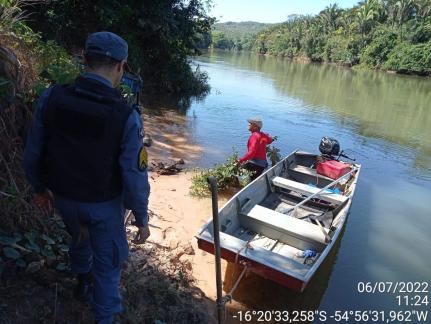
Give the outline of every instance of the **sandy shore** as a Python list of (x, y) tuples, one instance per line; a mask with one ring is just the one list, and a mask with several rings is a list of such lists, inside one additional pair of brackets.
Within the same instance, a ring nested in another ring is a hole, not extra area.
[(153, 141), (153, 146), (148, 150), (150, 161), (160, 161), (172, 159), (182, 159), (187, 163), (194, 160), (199, 157), (203, 150), (200, 146), (196, 144), (191, 135), (191, 124), (187, 117), (179, 114), (170, 110), (155, 113), (150, 111), (144, 115), (144, 126), (146, 134), (150, 135)]
[[(151, 236), (149, 240), (173, 248), (180, 244), (190, 243), (195, 253), (190, 258), (193, 275), (196, 280), (196, 285), (204, 292), (207, 297), (215, 300), (216, 295), (215, 284), (215, 274), (214, 257), (205, 252), (198, 249), (196, 240), (194, 236), (211, 216), (211, 198), (194, 198), (189, 193), (189, 188), (191, 184), (191, 179), (196, 172), (188, 170), (175, 175), (161, 176), (154, 172), (149, 172), (149, 179), (151, 187), (151, 192), (149, 204), (149, 209), (155, 214), (150, 221), (151, 225)], [(171, 111), (167, 111), (160, 115), (148, 115), (144, 117), (146, 133), (150, 134), (153, 140), (153, 145), (148, 151), (150, 161), (168, 161), (182, 158), (185, 162), (184, 168), (188, 168), (188, 163), (202, 153), (202, 148), (193, 143), (189, 129), (189, 123), (186, 117)], [(225, 203), (227, 199), (220, 199), (219, 204)]]
[[(207, 306), (210, 323), (217, 323), (216, 310), (216, 283), (214, 255), (198, 249), (197, 242), (195, 235), (211, 216), (212, 210), (211, 199), (207, 198), (200, 199), (190, 196), (189, 189), (191, 179), (195, 172), (185, 171), (176, 175), (166, 176), (159, 176), (155, 174), (150, 175), (151, 192), (149, 208), (154, 214), (150, 219), (150, 226), (151, 234), (147, 244), (168, 247), (173, 250), (180, 246), (191, 246), (194, 251), (190, 254), (185, 254), (180, 257), (180, 261), (189, 265), (194, 281), (194, 285), (202, 291), (208, 300)], [(237, 278), (239, 270), (222, 259), (222, 278), (225, 283), (223, 287), (226, 291), (230, 289), (232, 280)], [(226, 318), (225, 323), (237, 323), (232, 317), (232, 311), (247, 308), (240, 303), (234, 302), (226, 306)], [(219, 198), (219, 207), (226, 202), (226, 198)]]
[[(146, 133), (152, 137), (153, 141), (152, 147), (148, 149), (149, 162), (170, 161), (182, 158), (185, 162), (184, 166), (186, 170), (175, 175), (159, 175), (154, 172), (149, 172), (149, 179), (151, 187), (151, 193), (148, 206), (151, 211), (150, 224), (151, 235), (147, 244), (155, 244), (174, 249), (178, 246), (191, 246), (193, 250), (192, 254), (184, 254), (179, 260), (190, 264), (192, 274), (196, 285), (205, 295), (209, 300), (216, 301), (216, 293), (214, 256), (198, 249), (195, 235), (211, 216), (211, 199), (193, 197), (188, 193), (192, 178), (196, 171), (187, 170), (189, 163), (202, 154), (202, 148), (194, 142), (191, 136), (188, 118), (171, 111), (167, 111), (159, 115), (145, 115), (144, 120)], [(215, 303), (208, 303), (211, 321), (215, 323)], [(226, 262), (222, 261), (223, 274), (226, 268)], [(219, 204), (225, 203), (227, 199), (220, 199)]]
[(151, 218), (151, 236), (149, 240), (175, 249), (179, 244), (185, 245), (190, 244), (194, 250), (194, 254), (190, 256), (185, 256), (184, 261), (190, 261), (193, 275), (196, 280), (196, 284), (205, 294), (208, 298), (215, 299), (216, 295), (215, 284), (215, 275), (214, 256), (198, 249), (196, 240), (194, 236), (211, 215), (211, 203), (210, 199), (199, 199), (191, 197), (188, 192), (193, 172), (186, 172), (175, 175), (169, 176), (152, 176), (150, 181), (151, 185), (151, 194), (149, 207), (156, 215)]

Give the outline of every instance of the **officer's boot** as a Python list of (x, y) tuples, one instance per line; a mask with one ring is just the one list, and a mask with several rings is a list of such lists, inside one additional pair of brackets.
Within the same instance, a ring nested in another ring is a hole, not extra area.
[(91, 272), (87, 273), (81, 274), (78, 274), (77, 278), (78, 282), (76, 288), (75, 286), (74, 294), (74, 298), (79, 301), (84, 302), (89, 302), (90, 300), (93, 289), (93, 285)]

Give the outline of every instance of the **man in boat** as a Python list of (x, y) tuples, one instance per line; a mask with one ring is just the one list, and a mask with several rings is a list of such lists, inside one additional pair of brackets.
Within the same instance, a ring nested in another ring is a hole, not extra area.
[(134, 243), (143, 243), (149, 236), (147, 207), (150, 189), (147, 172), (147, 155), (143, 142), (143, 126), (139, 112), (129, 105), (115, 88), (120, 82), (127, 64), (128, 48), (126, 41), (117, 35), (109, 32), (100, 32), (89, 35), (86, 41), (84, 57), (87, 71), (77, 79), (73, 85), (53, 86), (43, 93), (38, 102), (24, 155), (23, 166), (28, 180), (33, 187), (35, 204), (46, 214), (53, 213), (53, 203), (60, 212), (68, 231), (72, 237), (69, 253), (72, 271), (77, 275), (78, 283), (74, 293), (76, 299), (91, 303), (96, 323), (112, 323), (114, 315), (123, 309), (119, 286), (121, 268), (128, 255), (128, 244), (124, 227), (125, 208), (132, 210), (135, 217), (138, 233)]
[(273, 140), (271, 136), (260, 131), (263, 125), (261, 118), (251, 118), (246, 121), (248, 121), (248, 130), (252, 133), (248, 140), (247, 146), (247, 150), (246, 154), (237, 161), (237, 165), (243, 164), (245, 168), (253, 172), (253, 175), (251, 176), (251, 180), (255, 179), (263, 173), (263, 171), (268, 165), (266, 157), (266, 146), (272, 143)]

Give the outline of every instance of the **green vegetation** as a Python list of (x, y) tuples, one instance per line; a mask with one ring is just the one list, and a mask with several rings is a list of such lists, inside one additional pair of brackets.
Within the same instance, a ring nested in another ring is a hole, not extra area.
[(39, 34), (35, 33), (28, 27), (23, 19), (26, 17), (21, 8), (26, 2), (14, 0), (0, 2), (0, 97), (0, 132), (5, 135), (0, 140), (0, 172), (6, 176), (0, 178), (0, 209), (4, 215), (1, 229), (8, 233), (19, 228), (24, 230), (35, 229), (43, 229), (42, 220), (36, 216), (32, 206), (27, 202), (30, 195), (30, 189), (23, 176), (20, 166), (25, 138), (32, 115), (32, 106), (39, 94), (53, 83), (63, 83), (72, 81), (79, 72), (80, 67), (65, 50), (51, 41), (44, 42)]
[(359, 64), (368, 68), (390, 70), (398, 72), (425, 75), (431, 75), (431, 2), (427, 0), (368, 0), (359, 2), (355, 7), (348, 9), (341, 9), (335, 4), (328, 6), (316, 16), (304, 16), (296, 17), (286, 22), (272, 26), (258, 33), (254, 39), (253, 50), (258, 53), (285, 57), (306, 59), (311, 61), (326, 62), (350, 66)]
[(251, 50), (253, 45), (255, 35), (262, 30), (267, 27), (271, 25), (262, 23), (247, 21), (248, 22), (235, 22), (217, 23), (213, 25), (213, 29), (211, 35), (211, 45), (213, 48), (227, 50), (235, 50), (239, 51), (244, 50)]
[[(68, 269), (67, 263), (68, 259), (67, 254), (69, 250), (67, 243), (68, 235), (64, 228), (64, 224), (59, 216), (56, 216), (47, 222), (52, 236), (38, 232), (33, 229), (22, 234), (16, 232), (11, 236), (0, 232), (0, 245), (3, 246), (2, 252), (5, 263), (0, 262), (0, 274), (5, 266), (13, 264), (18, 268), (39, 267), (39, 268), (45, 264), (49, 264), (53, 268), (60, 271)], [(36, 258), (38, 261), (34, 262)]]
[(31, 189), (25, 180), (21, 169), (22, 153), (25, 137), (31, 120), (34, 102), (40, 93), (53, 83), (70, 83), (79, 73), (80, 67), (65, 50), (51, 41), (44, 42), (39, 34), (33, 32), (24, 22), (25, 13), (20, 9), (23, 1), (0, 1), (0, 8), (0, 126), (0, 131), (3, 135), (0, 141), (0, 206), (2, 221), (0, 229), (0, 274), (14, 271), (18, 273), (22, 270), (32, 273), (45, 265), (62, 272), (67, 269), (67, 243), (68, 235), (64, 228), (64, 224), (57, 215), (48, 219), (40, 215), (29, 202), (31, 195)]
[(245, 185), (249, 182), (250, 171), (244, 169), (235, 165), (238, 158), (238, 153), (234, 152), (231, 156), (228, 157), (225, 163), (216, 165), (212, 168), (202, 171), (192, 178), (192, 184), (190, 188), (190, 193), (195, 196), (202, 197), (210, 195), (210, 189), (207, 180), (208, 177), (212, 176), (216, 178), (218, 190), (223, 192), (230, 189), (243, 187)]
[[(266, 153), (267, 159), (271, 162), (271, 166), (273, 166), (278, 162), (281, 160), (280, 149), (278, 148), (274, 145), (267, 145), (266, 149)], [(273, 136), (273, 143), (278, 140), (278, 136)]]
[(130, 1), (126, 3), (119, 1), (106, 1), (60, 0), (58, 1), (41, 2), (25, 9), (30, 11), (32, 17), (30, 25), (34, 30), (40, 32), (44, 39), (54, 40), (69, 51), (76, 52), (83, 48), (87, 35), (96, 31), (107, 30), (117, 33), (126, 39), (129, 45), (129, 62), (135, 70), (139, 70), (144, 82), (144, 95), (165, 95), (170, 94), (178, 96), (199, 95), (209, 90), (206, 74), (198, 70), (193, 71), (189, 64), (188, 56), (199, 54), (199, 50), (208, 38), (213, 19), (206, 14), (206, 2), (199, 0)]
[[(217, 164), (212, 168), (205, 170), (203, 170), (192, 178), (192, 184), (190, 188), (190, 193), (194, 196), (201, 197), (210, 196), (210, 188), (206, 178), (212, 176), (216, 178), (218, 190), (222, 192), (237, 188), (242, 188), (250, 182), (251, 171), (237, 165), (236, 162), (238, 159), (238, 153), (234, 151), (232, 155), (228, 157), (225, 163), (221, 164)], [(266, 150), (267, 158), (270, 160), (272, 165), (275, 165), (280, 159), (279, 149), (274, 146), (267, 145)], [(279, 138), (274, 135), (273, 140), (275, 141)]]

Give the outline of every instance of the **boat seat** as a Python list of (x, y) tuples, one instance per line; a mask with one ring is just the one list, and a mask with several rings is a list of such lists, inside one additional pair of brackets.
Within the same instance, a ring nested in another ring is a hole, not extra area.
[[(309, 196), (316, 193), (322, 189), (314, 187), (301, 183), (277, 176), (272, 179), (273, 185), (286, 189), (295, 191), (305, 195)], [(322, 200), (339, 205), (345, 202), (348, 198), (348, 197), (330, 192), (331, 191), (324, 191), (315, 197)]]
[(316, 169), (314, 169), (300, 165), (294, 165), (296, 166), (291, 166), (289, 169), (293, 171), (308, 175), (319, 178), (320, 179), (328, 180), (328, 181), (332, 182), (335, 180), (333, 179), (317, 173)]
[[(327, 243), (327, 239), (326, 238), (329, 230), (319, 226), (273, 210), (259, 205), (255, 205), (249, 210), (247, 214), (242, 213), (239, 215), (241, 225), (265, 236), (270, 238), (295, 247), (302, 250), (310, 249), (319, 252), (323, 250)], [(322, 232), (325, 231), (326, 235)]]

